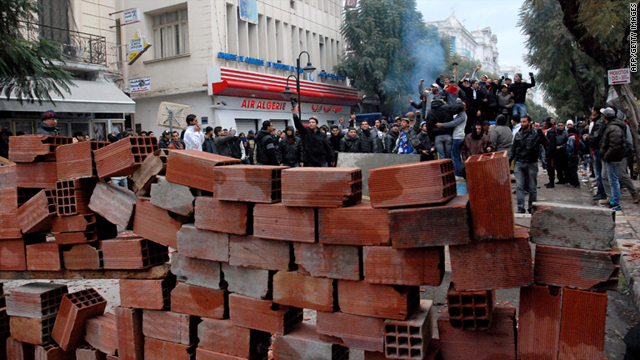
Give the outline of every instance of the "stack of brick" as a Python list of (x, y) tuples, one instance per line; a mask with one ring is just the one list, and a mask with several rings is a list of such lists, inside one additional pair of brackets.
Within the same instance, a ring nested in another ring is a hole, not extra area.
[(607, 290), (616, 290), (618, 281), (620, 253), (613, 248), (615, 229), (615, 212), (609, 209), (539, 202), (534, 204), (531, 226), (531, 240), (535, 244), (535, 258), (534, 275), (536, 285), (521, 289), (521, 298), (518, 353), (520, 359), (560, 359), (565, 358), (602, 359), (603, 355), (607, 304)]

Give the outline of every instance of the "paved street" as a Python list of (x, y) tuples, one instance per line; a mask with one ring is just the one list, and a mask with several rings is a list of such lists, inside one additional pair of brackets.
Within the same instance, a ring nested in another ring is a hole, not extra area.
[[(638, 322), (638, 312), (626, 285), (620, 285), (620, 292), (608, 291), (609, 297), (605, 346), (605, 358), (612, 360), (623, 359), (626, 347), (622, 339), (630, 327)], [(595, 206), (591, 200), (592, 196), (589, 191), (588, 178), (581, 176), (582, 184), (581, 189), (575, 189), (558, 184), (554, 189), (548, 189), (544, 187), (548, 180), (547, 174), (540, 169), (538, 180), (538, 200), (591, 206)], [(637, 239), (640, 232), (640, 206), (632, 203), (630, 194), (624, 190), (621, 197), (622, 211), (617, 214), (616, 238)], [(450, 263), (447, 255), (447, 270), (442, 286), (437, 288), (431, 287), (423, 287), (422, 298), (434, 299), (439, 313), (444, 311), (446, 302), (445, 298), (451, 278)], [(496, 290), (496, 302), (498, 306), (506, 304), (519, 308), (519, 289)], [(520, 226), (529, 227), (530, 223), (529, 215), (516, 217), (516, 224)], [(640, 188), (640, 182), (635, 181), (636, 186)], [(513, 180), (512, 187), (515, 192), (515, 184)], [(514, 212), (516, 201), (514, 194)], [(621, 284), (626, 284), (626, 281), (621, 281)]]

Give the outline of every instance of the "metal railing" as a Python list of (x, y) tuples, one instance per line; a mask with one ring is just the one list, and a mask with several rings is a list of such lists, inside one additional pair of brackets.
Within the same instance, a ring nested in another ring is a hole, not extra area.
[(86, 63), (107, 66), (106, 39), (105, 37), (65, 29), (57, 28), (30, 22), (24, 22), (25, 28), (25, 36), (30, 40), (35, 40), (40, 37), (60, 44), (63, 55), (66, 60), (72, 62)]

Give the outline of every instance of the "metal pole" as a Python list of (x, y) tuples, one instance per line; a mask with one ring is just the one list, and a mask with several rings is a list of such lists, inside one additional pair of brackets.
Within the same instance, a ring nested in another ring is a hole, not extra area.
[(300, 120), (302, 121), (301, 108), (302, 108), (301, 104), (300, 85), (300, 57), (303, 53), (300, 53), (297, 59), (297, 64), (296, 73), (297, 71), (296, 78), (296, 87), (298, 99), (299, 115)]

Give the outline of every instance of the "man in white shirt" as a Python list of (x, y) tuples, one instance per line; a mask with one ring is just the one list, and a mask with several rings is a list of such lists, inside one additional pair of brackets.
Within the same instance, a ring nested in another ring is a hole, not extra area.
[(516, 134), (518, 133), (521, 127), (521, 123), (520, 125), (521, 120), (519, 115), (518, 114), (514, 114), (511, 121), (513, 128), (512, 126), (512, 130), (513, 138), (515, 139)]
[(190, 113), (186, 119), (188, 127), (184, 135), (185, 150), (190, 150), (190, 149), (202, 151), (202, 145), (205, 139), (198, 122), (196, 115)]

